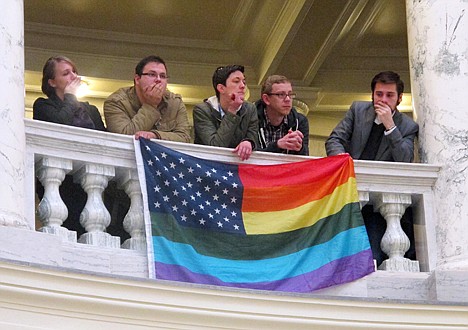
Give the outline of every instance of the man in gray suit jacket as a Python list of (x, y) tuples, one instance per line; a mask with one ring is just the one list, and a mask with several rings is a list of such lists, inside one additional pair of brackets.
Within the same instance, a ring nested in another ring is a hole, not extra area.
[[(357, 101), (352, 104), (344, 119), (337, 125), (325, 143), (326, 151), (328, 156), (344, 153), (349, 153), (353, 159), (404, 162), (412, 162), (414, 153), (414, 140), (418, 133), (419, 126), (409, 117), (399, 112), (397, 108), (403, 98), (404, 84), (397, 73), (387, 70), (376, 75), (371, 82), (372, 102)], [(374, 214), (370, 209), (362, 209), (373, 253), (378, 265), (382, 262), (385, 257), (379, 246), (386, 227), (386, 221), (378, 214)], [(406, 220), (412, 216), (405, 215), (402, 220), (402, 227), (409, 237), (412, 245), (406, 256), (414, 259), (414, 243), (412, 223)]]
[(418, 132), (418, 126), (412, 119), (398, 111), (397, 106), (402, 100), (404, 85), (398, 74), (390, 71), (380, 73), (374, 77), (371, 84), (372, 92), (372, 102), (364, 102), (360, 101), (354, 102), (342, 121), (337, 125), (325, 143), (327, 156), (343, 153), (348, 153), (354, 159), (406, 162), (412, 162), (414, 151), (414, 140)]

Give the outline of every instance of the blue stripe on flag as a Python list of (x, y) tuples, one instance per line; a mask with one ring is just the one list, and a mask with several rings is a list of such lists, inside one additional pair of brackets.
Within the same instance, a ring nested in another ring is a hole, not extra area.
[[(228, 260), (199, 255), (190, 245), (172, 242), (162, 237), (153, 236), (153, 241), (155, 261), (168, 264), (173, 264), (185, 267), (195, 273), (206, 274), (216, 277), (222, 281), (236, 283), (258, 282), (279, 280), (308, 273), (338, 259), (356, 254), (364, 250), (371, 249), (366, 234), (365, 226), (361, 226), (340, 233), (329, 241), (289, 255), (276, 258), (260, 260)], [(290, 265), (299, 265), (291, 270)]]

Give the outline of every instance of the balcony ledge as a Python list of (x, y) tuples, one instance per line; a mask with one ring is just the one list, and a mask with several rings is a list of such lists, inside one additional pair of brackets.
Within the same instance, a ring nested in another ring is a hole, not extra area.
[[(464, 268), (457, 270), (444, 269), (437, 265), (437, 243), (435, 237), (435, 216), (432, 193), (440, 169), (438, 165), (355, 161), (355, 168), (359, 192), (362, 196), (361, 203), (372, 202), (383, 193), (410, 195), (414, 207), (421, 211), (415, 219), (415, 227), (422, 253), (417, 255), (422, 273), (379, 271), (354, 282), (303, 295), (232, 289), (153, 280), (148, 279), (148, 265), (146, 253), (135, 250), (101, 247), (65, 241), (57, 236), (35, 231), (34, 215), (34, 163), (42, 157), (54, 157), (73, 160), (73, 171), (86, 163), (96, 163), (115, 167), (116, 179), (136, 167), (133, 137), (94, 131), (25, 119), (26, 143), (26, 220), (30, 229), (0, 226), (0, 273), (2, 277), (0, 288), (0, 325), (14, 324), (24, 328), (40, 325), (46, 328), (60, 328), (75, 329), (91, 326), (101, 329), (138, 329), (155, 326), (178, 329), (214, 328), (233, 329), (291, 328), (299, 329), (317, 326), (345, 329), (416, 329), (462, 329), (468, 322), (468, 271)], [(231, 162), (238, 161), (229, 149), (162, 141), (164, 145), (195, 156)], [(283, 155), (255, 152), (247, 163), (274, 164), (304, 160), (304, 156)]]
[[(2, 278), (0, 289), (0, 325), (15, 324), (22, 329), (40, 324), (42, 328), (71, 329), (81, 329), (91, 327), (102, 329), (139, 329), (149, 327), (180, 329), (202, 329), (213, 328), (236, 329), (309, 329), (314, 326), (338, 329), (417, 329), (465, 329), (467, 320), (468, 304), (437, 301), (418, 301), (378, 298), (340, 297), (319, 294), (297, 295), (245, 290), (222, 289), (177, 283), (131, 278), (119, 276), (110, 277), (82, 272), (71, 272), (38, 265), (6, 262), (0, 259), (0, 271)], [(378, 272), (364, 280), (369, 281), (376, 277), (385, 276), (390, 279), (391, 275)], [(428, 279), (427, 274), (417, 274), (420, 280)]]

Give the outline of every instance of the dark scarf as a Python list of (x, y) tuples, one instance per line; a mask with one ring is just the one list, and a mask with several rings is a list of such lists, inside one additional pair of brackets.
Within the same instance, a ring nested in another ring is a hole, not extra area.
[(88, 113), (84, 107), (82, 103), (78, 102), (79, 106), (78, 107), (74, 109), (74, 116), (72, 122), (72, 126), (80, 127), (84, 128), (95, 129), (95, 125), (93, 121)]

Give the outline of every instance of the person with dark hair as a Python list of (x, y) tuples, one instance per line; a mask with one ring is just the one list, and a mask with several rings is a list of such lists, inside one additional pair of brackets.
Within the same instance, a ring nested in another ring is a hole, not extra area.
[(268, 152), (292, 154), (309, 155), (308, 144), (309, 126), (307, 118), (301, 114), (292, 106), (292, 102), (296, 95), (292, 90), (292, 84), (285, 76), (277, 75), (272, 75), (267, 78), (262, 85), (261, 92), (261, 99), (255, 103), (259, 120), (259, 130), (258, 132), (259, 146), (256, 150)]
[(134, 86), (121, 88), (109, 96), (104, 103), (104, 114), (109, 132), (134, 135), (136, 139), (143, 137), (149, 139), (158, 139), (182, 142), (190, 142), (190, 130), (186, 108), (180, 95), (171, 92), (167, 89), (168, 75), (165, 62), (158, 56), (151, 55), (142, 59), (135, 68), (134, 81)]
[(255, 106), (251, 103), (245, 101), (246, 83), (244, 75), (244, 67), (240, 65), (229, 65), (216, 68), (212, 78), (212, 83), (216, 95), (204, 100), (204, 102), (195, 106), (193, 110), (193, 117), (195, 133), (195, 143), (204, 145), (233, 148), (233, 153), (236, 153), (241, 160), (247, 160), (257, 145), (258, 120)]
[(343, 153), (349, 153), (353, 159), (405, 162), (412, 162), (414, 157), (414, 140), (418, 133), (419, 127), (411, 118), (398, 111), (397, 107), (403, 98), (404, 84), (397, 73), (390, 71), (378, 73), (371, 82), (372, 102), (354, 101), (344, 119), (336, 126), (325, 143), (326, 151), (328, 156)]
[[(418, 133), (419, 127), (411, 118), (398, 111), (397, 107), (402, 100), (404, 89), (404, 84), (397, 73), (390, 71), (385, 71), (376, 75), (371, 81), (372, 102), (354, 101), (345, 117), (334, 129), (325, 143), (326, 151), (328, 156), (344, 153), (349, 153), (353, 159), (383, 161), (412, 162), (414, 157), (414, 140)], [(386, 257), (380, 247), (381, 240), (385, 232), (386, 222), (379, 213), (373, 212), (372, 206), (368, 205), (363, 208), (362, 212), (369, 237), (374, 258), (379, 266)], [(405, 256), (411, 259), (415, 259), (414, 236), (411, 209), (408, 209), (401, 221), (402, 227), (410, 240), (410, 247)]]
[[(76, 93), (81, 83), (81, 79), (78, 75), (75, 64), (69, 59), (63, 56), (55, 56), (48, 59), (43, 67), (42, 86), (42, 91), (48, 98), (39, 97), (33, 104), (33, 119), (61, 124), (103, 131), (106, 130), (100, 114), (97, 108), (87, 102), (81, 102), (77, 100)], [(72, 175), (66, 175), (64, 180), (59, 188), (60, 194), (68, 210), (68, 218), (64, 221), (63, 226), (71, 230), (76, 231), (78, 235), (84, 234), (84, 229), (79, 222), (80, 214), (86, 204), (87, 196), (80, 184), (74, 183)], [(38, 180), (36, 183), (36, 192), (41, 200), (44, 193), (44, 188)]]

